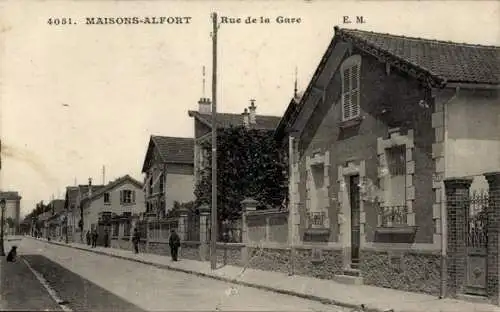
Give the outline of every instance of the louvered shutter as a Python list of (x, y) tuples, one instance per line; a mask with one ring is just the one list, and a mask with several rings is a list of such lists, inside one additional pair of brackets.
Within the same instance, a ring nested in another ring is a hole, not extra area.
[(350, 92), (350, 76), (351, 71), (349, 67), (343, 71), (343, 82), (342, 86), (343, 92), (343, 119), (348, 119), (350, 116), (351, 99)]
[(359, 65), (355, 64), (352, 68), (351, 66), (351, 77), (350, 82), (351, 80), (350, 89), (350, 105), (351, 103), (350, 112), (350, 118), (358, 117), (359, 113)]
[(130, 192), (132, 193), (132, 198), (131, 202), (134, 203), (135, 203), (135, 191)]

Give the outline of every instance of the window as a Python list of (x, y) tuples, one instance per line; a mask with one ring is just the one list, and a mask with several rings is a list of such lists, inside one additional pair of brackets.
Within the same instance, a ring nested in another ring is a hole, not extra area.
[(106, 192), (105, 194), (104, 192), (104, 203), (106, 204), (110, 204), (110, 193)]
[(159, 185), (159, 191), (160, 193), (164, 192), (164, 174), (161, 174), (159, 180), (160, 178)]
[(120, 203), (125, 204), (130, 204), (135, 203), (135, 191), (129, 190), (124, 190), (120, 191)]
[(151, 174), (149, 181), (148, 194), (151, 195), (153, 191), (153, 175)]
[(360, 78), (361, 56), (356, 55), (349, 58), (343, 63), (341, 67), (342, 85), (342, 120), (344, 121), (352, 119), (358, 117), (360, 114)]
[(390, 205), (395, 206), (406, 206), (406, 150), (404, 145), (399, 145), (386, 149), (388, 171), (390, 178), (388, 199), (387, 200)]
[(124, 225), (124, 236), (130, 236), (131, 230), (131, 225), (130, 221), (127, 221)]

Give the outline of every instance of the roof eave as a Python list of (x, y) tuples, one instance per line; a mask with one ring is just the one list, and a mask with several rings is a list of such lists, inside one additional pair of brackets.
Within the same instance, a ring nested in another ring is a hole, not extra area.
[(483, 83), (463, 82), (450, 82), (445, 85), (445, 88), (454, 88), (473, 89), (494, 90), (499, 90), (500, 88), (500, 84)]

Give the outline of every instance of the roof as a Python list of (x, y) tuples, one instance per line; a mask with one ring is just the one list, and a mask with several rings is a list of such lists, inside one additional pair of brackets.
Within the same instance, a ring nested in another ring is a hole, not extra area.
[(78, 196), (78, 187), (74, 186), (69, 186), (67, 187), (66, 188), (66, 192), (65, 201), (66, 199), (65, 207), (70, 203), (76, 203)]
[[(101, 196), (105, 193), (122, 184), (128, 181), (135, 185), (139, 188), (142, 189), (143, 185), (144, 184), (140, 182), (133, 178), (129, 175), (125, 175), (109, 183), (95, 192), (95, 194), (94, 192), (90, 198), (91, 199), (95, 199)], [(88, 196), (81, 201), (85, 201), (89, 199)]]
[(427, 72), (436, 79), (440, 79), (445, 83), (455, 82), (459, 83), (500, 84), (500, 47), (470, 44), (410, 37), (351, 29), (344, 29), (336, 28), (336, 34), (363, 50), (375, 49), (379, 52), (386, 53), (405, 63), (410, 67), (414, 67)]
[(294, 123), (322, 72), (327, 66), (327, 60), (331, 57), (336, 44), (340, 41), (349, 42), (358, 49), (373, 56), (382, 62), (386, 62), (431, 87), (444, 87), (449, 83), (475, 84), (479, 86), (490, 85), (500, 85), (500, 47), (470, 44), (411, 37), (352, 29), (345, 29), (335, 26), (335, 34), (314, 73), (305, 92), (298, 102), (292, 100), (283, 117), (275, 134), (277, 139), (281, 138), (287, 126)]
[(7, 191), (3, 192), (0, 192), (0, 198), (8, 200), (14, 200), (21, 199), (21, 197), (17, 191)]
[(157, 150), (163, 163), (190, 164), (194, 164), (194, 139), (190, 138), (182, 137), (175, 137), (151, 135), (146, 156), (144, 161), (143, 168), (142, 172), (144, 172), (146, 167), (147, 161), (151, 156), (150, 153), (155, 149)]
[(79, 185), (78, 187), (80, 194), (80, 199), (86, 198), (89, 191), (90, 189), (92, 192), (93, 193), (98, 191), (102, 188), (106, 186), (102, 185), (91, 185), (91, 187), (88, 186), (90, 185)]
[[(244, 126), (242, 114), (224, 113), (217, 113), (217, 123), (218, 127), (223, 128), (228, 128), (232, 126)], [(264, 130), (268, 129), (271, 130), (275, 129), (279, 122), (281, 117), (276, 116), (260, 115), (256, 115), (256, 124), (253, 128)], [(190, 110), (188, 113), (190, 117), (194, 117), (199, 120), (203, 123), (210, 127), (212, 126), (211, 114), (205, 114), (195, 111)]]

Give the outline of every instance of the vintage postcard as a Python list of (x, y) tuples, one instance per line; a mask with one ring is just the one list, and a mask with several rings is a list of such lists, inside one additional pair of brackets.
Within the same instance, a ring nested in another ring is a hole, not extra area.
[(1, 0), (0, 5), (0, 311), (268, 311), (487, 312), (500, 310), (500, 1), (321, 1), (317, 0), (237, 1), (34, 1)]

